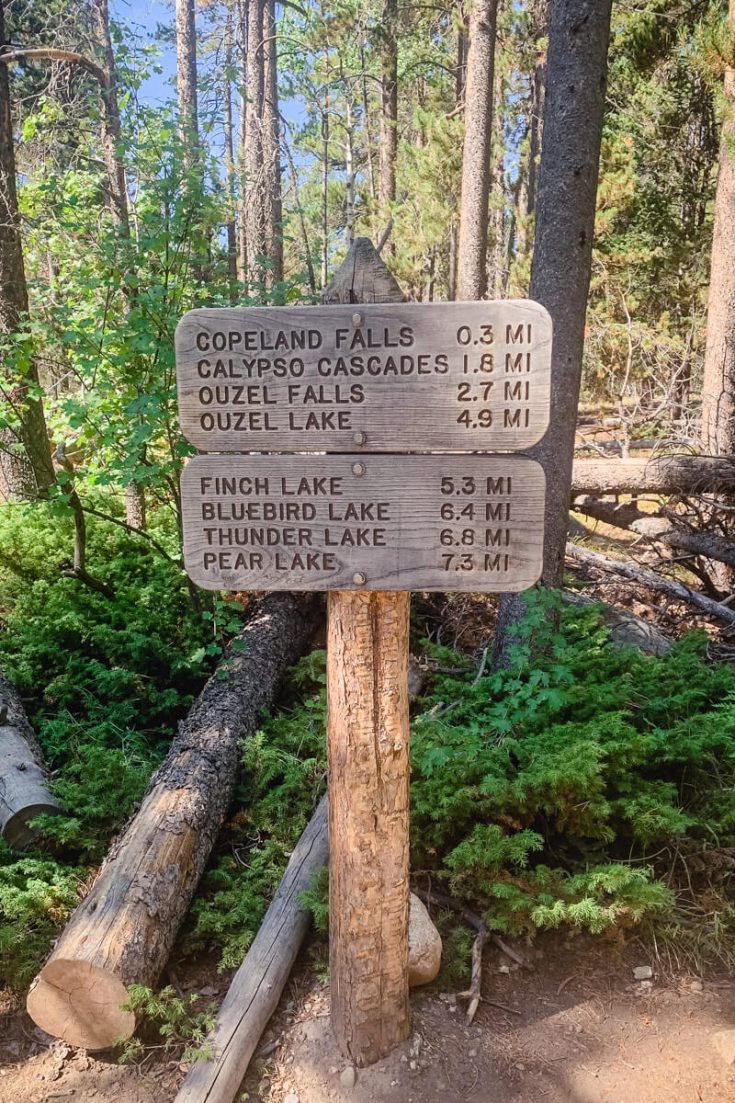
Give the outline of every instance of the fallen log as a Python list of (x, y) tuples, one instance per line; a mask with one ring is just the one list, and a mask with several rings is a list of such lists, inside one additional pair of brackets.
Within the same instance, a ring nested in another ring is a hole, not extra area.
[(169, 754), (152, 779), (140, 808), (108, 855), (93, 886), (75, 912), (29, 993), (26, 1008), (36, 1024), (48, 1033), (87, 1050), (105, 1049), (121, 1038), (130, 1037), (135, 1027), (134, 1015), (122, 1009), (130, 983), (152, 985), (158, 979), (230, 805), (241, 753), (241, 740), (257, 731), (263, 710), (272, 704), (284, 671), (300, 656), (313, 634), (322, 606), (317, 597), (282, 594), (265, 597), (238, 638), (237, 649), (208, 681), (174, 739)]
[(735, 487), (735, 458), (727, 456), (681, 455), (641, 459), (611, 460), (574, 460), (572, 495), (591, 494), (605, 494), (644, 491), (670, 494), (693, 495), (704, 493), (732, 492)]
[(596, 498), (585, 497), (574, 501), (573, 511), (614, 526), (630, 531), (662, 545), (673, 551), (696, 555), (727, 564), (735, 567), (735, 544), (716, 533), (692, 531), (674, 523), (668, 518), (643, 512), (632, 503), (615, 503), (602, 501)]
[(39, 814), (59, 814), (63, 811), (47, 787), (42, 752), (16, 690), (0, 670), (0, 833), (8, 845), (16, 849), (25, 849), (37, 841), (38, 833), (28, 825)]
[(735, 611), (697, 591), (673, 579), (666, 579), (656, 573), (626, 561), (613, 559), (569, 542), (566, 546), (566, 556), (583, 565), (607, 572), (621, 575), (641, 585), (665, 594), (671, 598), (691, 604), (708, 616), (718, 618), (730, 624), (735, 624)]
[(195, 1061), (173, 1103), (232, 1103), (248, 1068), (249, 1063), (265, 1027), (276, 1007), (310, 923), (310, 918), (297, 898), (308, 886), (313, 874), (328, 862), (327, 798), (324, 797), (292, 853), (286, 871), (260, 928), (241, 966), (235, 974), (218, 1014), (216, 1024), (204, 1045), (212, 1048), (213, 1058)]

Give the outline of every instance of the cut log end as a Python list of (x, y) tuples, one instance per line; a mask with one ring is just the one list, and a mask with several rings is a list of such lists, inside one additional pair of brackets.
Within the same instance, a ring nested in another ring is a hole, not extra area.
[(30, 825), (35, 818), (43, 814), (56, 816), (62, 814), (62, 809), (55, 803), (40, 802), (22, 808), (8, 819), (3, 827), (2, 834), (5, 841), (10, 847), (16, 850), (25, 850), (38, 843), (41, 834)]
[(50, 961), (32, 987), (27, 998), (27, 1011), (36, 1024), (49, 1034), (60, 1038), (72, 1045), (92, 1051), (104, 1050), (132, 1036), (136, 1025), (134, 1013), (121, 1009), (128, 999), (127, 989), (121, 981), (103, 970), (86, 962), (60, 958)]

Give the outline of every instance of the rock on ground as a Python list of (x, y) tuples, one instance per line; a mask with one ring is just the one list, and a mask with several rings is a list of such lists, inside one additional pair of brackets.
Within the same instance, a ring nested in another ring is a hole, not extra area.
[(409, 985), (413, 987), (429, 983), (437, 976), (441, 965), (442, 943), (441, 937), (422, 901), (411, 892), (410, 899), (409, 930)]

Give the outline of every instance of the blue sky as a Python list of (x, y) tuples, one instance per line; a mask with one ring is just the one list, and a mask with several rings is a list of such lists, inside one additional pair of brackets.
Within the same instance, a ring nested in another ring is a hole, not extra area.
[[(173, 24), (173, 5), (159, 0), (111, 0), (110, 7), (112, 18), (120, 23), (129, 25), (142, 35), (154, 34), (157, 24)], [(175, 53), (173, 47), (167, 48), (164, 44), (160, 62), (164, 72), (160, 75), (154, 75), (149, 79), (141, 90), (141, 97), (150, 104), (159, 103), (171, 97), (173, 90), (168, 82), (176, 76)]]

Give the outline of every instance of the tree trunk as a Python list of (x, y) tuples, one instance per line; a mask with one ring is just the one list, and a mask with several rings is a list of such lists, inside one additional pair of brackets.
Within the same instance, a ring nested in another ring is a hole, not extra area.
[(381, 73), (381, 122), (379, 156), (379, 184), (378, 197), (383, 216), (389, 217), (391, 205), (396, 199), (397, 124), (398, 120), (398, 57), (397, 53), (398, 9), (398, 0), (383, 0), (383, 15), (380, 29), (379, 50)]
[(248, 113), (247, 100), (248, 64), (248, 45), (249, 41), (248, 26), (248, 0), (238, 0), (239, 39), (238, 45), (239, 49), (241, 74), (240, 83), (240, 115), (238, 137), (238, 165), (239, 197), (237, 209), (238, 237), (238, 276), (243, 292), (247, 293), (248, 277), (247, 234), (247, 168), (248, 158), (247, 125)]
[(491, 176), (494, 188), (493, 201), (488, 214), (488, 248), (486, 254), (486, 290), (489, 297), (499, 299), (505, 297), (507, 289), (508, 265), (508, 232), (513, 233), (506, 212), (505, 179), (505, 143), (504, 139), (505, 109), (505, 83), (500, 67), (495, 67), (493, 99), (495, 122), (491, 136), (491, 146), (494, 165)]
[(263, 193), (264, 215), (264, 233), (268, 265), (265, 271), (266, 285), (270, 290), (283, 279), (282, 203), (281, 192), (280, 137), (280, 123), (277, 78), (277, 53), (275, 0), (265, 0), (263, 15), (264, 108), (263, 113), (263, 164), (264, 180)]
[[(329, 592), (328, 597), (327, 743), (329, 764), (330, 844), (330, 975), (332, 1024), (341, 1049), (358, 1066), (368, 1065), (388, 1053), (409, 1034), (410, 1026), (408, 995), (408, 928), (409, 906), (408, 857), (408, 665), (409, 593)], [(357, 237), (324, 297), (325, 302), (401, 302), (405, 296), (368, 239)]]
[(464, 113), (465, 130), (463, 151), (458, 255), (457, 297), (460, 301), (482, 299), (486, 289), (487, 244), (494, 72), (497, 8), (497, 0), (475, 0), (470, 14)]
[(598, 495), (633, 492), (652, 492), (690, 496), (725, 492), (735, 487), (735, 458), (724, 456), (719, 457), (679, 455), (670, 457), (618, 460), (575, 460), (573, 466), (572, 493)]
[[(554, 323), (550, 430), (528, 454), (542, 463), (547, 474), (543, 581), (554, 588), (561, 585), (564, 563), (588, 293), (589, 288), (601, 140), (605, 100), (611, 0), (550, 0), (548, 61), (544, 121), (544, 138), (541, 156), (530, 297), (547, 307)], [(514, 626), (523, 614), (523, 604), (515, 594), (501, 597), (494, 661), (498, 666), (506, 663)]]
[(25, 849), (37, 840), (37, 834), (29, 825), (29, 821), (41, 814), (60, 814), (62, 810), (47, 788), (42, 753), (17, 692), (0, 669), (0, 833), (8, 845), (17, 849)]
[[(714, 232), (712, 249), (702, 403), (702, 446), (712, 455), (732, 455), (735, 451), (735, 138), (735, 62), (731, 60), (725, 70), (724, 81), (725, 116), (723, 120), (714, 214)], [(735, 0), (729, 1), (730, 50), (735, 39)]]
[(245, 212), (246, 246), (248, 262), (248, 294), (255, 298), (260, 292), (263, 273), (261, 260), (266, 254), (263, 193), (264, 187), (263, 160), (264, 155), (262, 130), (265, 98), (263, 33), (265, 0), (248, 0), (248, 34), (247, 57), (246, 112), (247, 141), (245, 151)]
[(234, 976), (217, 1016), (216, 1025), (204, 1044), (212, 1047), (213, 1058), (195, 1062), (176, 1097), (175, 1103), (233, 1103), (260, 1037), (276, 1007), (310, 923), (309, 914), (300, 903), (299, 897), (309, 886), (312, 875), (328, 863), (327, 802), (325, 796), (291, 854), (287, 868), (256, 936), (242, 964)]
[[(99, 84), (102, 103), (101, 124), (101, 142), (107, 178), (107, 189), (110, 209), (114, 224), (123, 242), (130, 242), (131, 232), (125, 167), (122, 157), (122, 133), (117, 88), (117, 75), (109, 21), (108, 0), (92, 0), (91, 14), (95, 41), (101, 55), (105, 80)], [(146, 527), (146, 504), (144, 487), (140, 483), (132, 482), (125, 489), (125, 507), (127, 523), (133, 528), (144, 531)], [(127, 288), (124, 293), (128, 302), (135, 298), (135, 291)], [(142, 457), (138, 454), (139, 463)]]
[(95, 41), (102, 56), (102, 63), (106, 76), (106, 83), (101, 86), (102, 111), (101, 130), (101, 145), (107, 175), (109, 204), (115, 224), (126, 239), (130, 237), (129, 212), (125, 169), (121, 155), (122, 133), (116, 86), (116, 70), (109, 23), (108, 0), (91, 0), (91, 15)]
[(197, 58), (196, 47), (195, 0), (176, 0), (176, 15), (175, 19), (177, 72), (177, 89), (180, 137), (184, 148), (185, 163), (187, 168), (191, 168), (196, 156), (199, 141), (198, 128)]
[[(45, 495), (55, 479), (42, 401), (33, 393), (40, 386), (36, 361), (30, 355), (24, 370), (16, 369), (10, 357), (0, 355), (0, 398), (9, 408), (18, 428), (0, 429), (0, 498), (26, 500)], [(0, 341), (12, 340), (28, 312), (28, 295), (21, 238), (8, 66), (0, 63)], [(4, 0), (0, 0), (0, 51), (5, 43)]]
[(285, 594), (266, 596), (239, 637), (240, 650), (233, 652), (223, 669), (213, 674), (180, 729), (163, 764), (155, 774), (140, 809), (109, 854), (91, 890), (78, 907), (30, 991), (27, 1003), (29, 1014), (42, 1029), (71, 1043), (94, 1051), (110, 1047), (116, 1038), (131, 1036), (135, 1026), (132, 1014), (120, 1010), (130, 984), (153, 985), (160, 975), (231, 802), (243, 741), (257, 730), (263, 711), (271, 706), (285, 669), (300, 656), (313, 634), (320, 606), (318, 600)]
[(229, 290), (229, 300), (231, 307), (237, 304), (238, 256), (237, 251), (235, 162), (233, 116), (231, 72), (234, 61), (234, 32), (232, 7), (227, 7), (225, 34), (225, 64), (222, 79), (222, 88), (224, 108), (223, 127), (224, 131), (225, 165), (228, 207), (226, 226)]
[(527, 142), (526, 154), (522, 171), (518, 205), (516, 255), (519, 259), (523, 259), (529, 251), (531, 242), (530, 232), (532, 219), (535, 211), (537, 188), (538, 162), (542, 139), (547, 57), (545, 44), (549, 0), (535, 0), (533, 11), (533, 22), (532, 31), (537, 44), (537, 53), (530, 84)]

